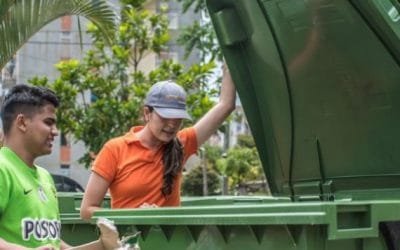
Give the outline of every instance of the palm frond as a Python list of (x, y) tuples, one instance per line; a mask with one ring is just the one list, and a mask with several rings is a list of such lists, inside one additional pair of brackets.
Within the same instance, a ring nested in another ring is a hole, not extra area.
[(95, 1), (91, 0), (0, 0), (0, 70), (5, 64), (28, 39), (48, 23), (60, 17), (67, 15), (78, 15), (86, 18), (95, 24), (104, 35), (107, 40), (111, 42), (116, 24), (116, 15), (112, 9), (105, 1), (99, 0)]
[(0, 0), (0, 16), (2, 16), (9, 10), (10, 6), (11, 6), (17, 1), (15, 0)]

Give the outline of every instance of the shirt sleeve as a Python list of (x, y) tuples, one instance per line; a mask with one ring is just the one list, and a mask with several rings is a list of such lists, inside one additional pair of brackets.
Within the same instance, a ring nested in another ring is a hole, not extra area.
[(1, 192), (0, 199), (0, 219), (7, 205), (10, 194), (9, 180), (7, 177), (6, 173), (0, 169), (0, 188)]
[(92, 167), (92, 171), (98, 174), (106, 180), (106, 181), (111, 182), (114, 178), (116, 174), (118, 166), (118, 162), (117, 151), (116, 145), (111, 141), (108, 141), (103, 147), (98, 154), (95, 159)]
[(197, 136), (194, 127), (189, 127), (179, 131), (178, 136), (179, 139), (183, 145), (184, 149), (184, 159), (185, 161), (192, 155), (196, 153), (198, 149)]

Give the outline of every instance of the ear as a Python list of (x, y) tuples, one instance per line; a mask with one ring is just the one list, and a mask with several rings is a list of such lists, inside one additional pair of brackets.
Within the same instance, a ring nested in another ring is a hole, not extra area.
[(16, 126), (20, 131), (25, 132), (26, 132), (27, 128), (26, 123), (26, 117), (22, 114), (18, 114), (15, 120)]
[(143, 110), (144, 120), (146, 123), (149, 122), (151, 114), (151, 112), (149, 108), (148, 107), (144, 107)]

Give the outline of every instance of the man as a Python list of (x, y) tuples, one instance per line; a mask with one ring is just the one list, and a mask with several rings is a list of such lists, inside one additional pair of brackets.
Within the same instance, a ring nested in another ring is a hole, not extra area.
[[(51, 176), (45, 169), (33, 164), (37, 157), (51, 153), (54, 139), (58, 134), (56, 123), (56, 109), (59, 104), (59, 100), (51, 90), (44, 88), (25, 85), (15, 85), (5, 97), (1, 110), (4, 137), (3, 146), (0, 150), (0, 249), (24, 249), (28, 248), (45, 249), (65, 249), (70, 247), (60, 239), (61, 231), (61, 225), (55, 186)], [(75, 249), (104, 249), (104, 241), (99, 240), (89, 244), (89, 248), (79, 247)]]

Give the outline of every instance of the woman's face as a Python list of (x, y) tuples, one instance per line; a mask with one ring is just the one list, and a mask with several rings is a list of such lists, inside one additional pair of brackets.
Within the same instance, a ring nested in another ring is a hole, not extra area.
[(151, 113), (150, 111), (145, 114), (146, 118), (147, 124), (151, 132), (156, 139), (164, 143), (168, 143), (169, 142), (174, 138), (181, 127), (183, 119), (179, 118), (180, 119), (170, 119), (161, 117), (156, 111), (152, 111)]

